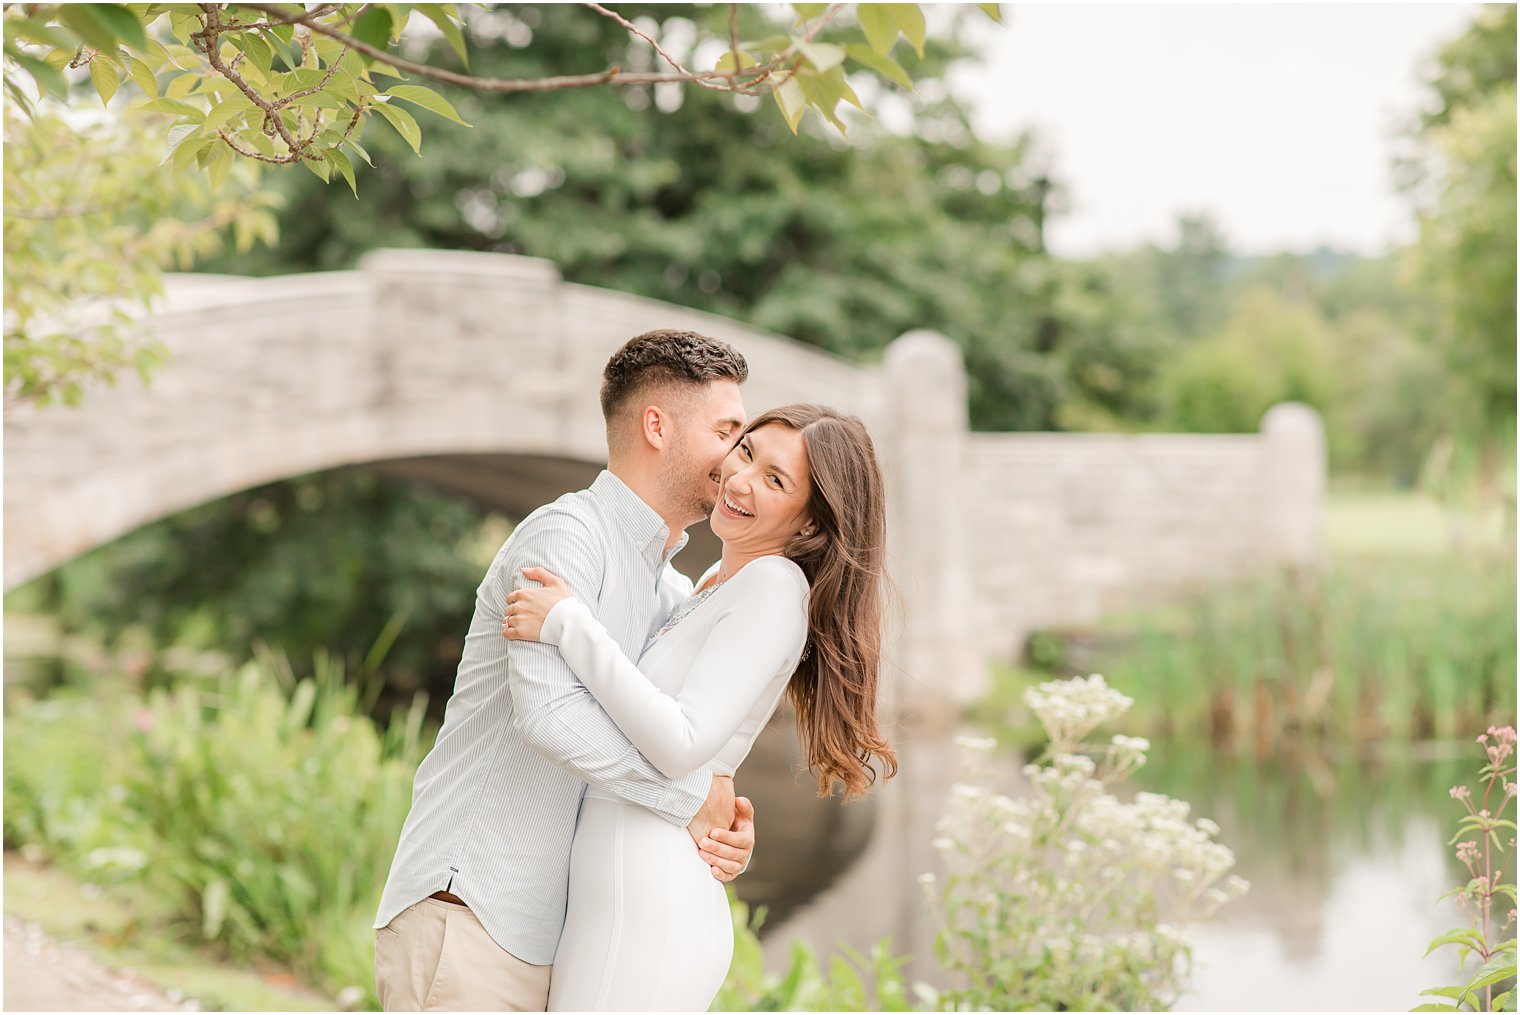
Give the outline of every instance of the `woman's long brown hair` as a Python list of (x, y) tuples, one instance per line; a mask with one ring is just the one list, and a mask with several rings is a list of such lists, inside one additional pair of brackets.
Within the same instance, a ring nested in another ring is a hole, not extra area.
[(788, 686), (810, 770), (817, 776), (820, 796), (830, 795), (835, 781), (842, 782), (846, 801), (864, 794), (877, 781), (879, 764), (883, 778), (892, 778), (898, 767), (895, 752), (877, 727), (876, 704), (881, 653), (886, 518), (884, 483), (872, 440), (860, 419), (817, 404), (794, 404), (767, 411), (744, 428), (746, 433), (777, 423), (802, 434), (810, 476), (809, 512), (813, 522), (813, 534), (793, 536), (782, 551), (802, 569), (811, 586), (807, 649)]

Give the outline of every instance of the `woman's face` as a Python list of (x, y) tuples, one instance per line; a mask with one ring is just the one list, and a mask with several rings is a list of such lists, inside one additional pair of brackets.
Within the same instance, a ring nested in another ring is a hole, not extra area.
[(720, 468), (720, 495), (710, 517), (711, 529), (727, 544), (750, 553), (777, 553), (797, 534), (810, 526), (808, 505), (811, 488), (807, 457), (801, 433), (781, 424), (772, 423), (745, 434), (725, 458)]

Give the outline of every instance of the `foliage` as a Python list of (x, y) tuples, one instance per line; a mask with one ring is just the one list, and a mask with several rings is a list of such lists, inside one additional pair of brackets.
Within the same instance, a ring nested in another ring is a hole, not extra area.
[(469, 503), (369, 472), (347, 471), (294, 479), (249, 490), (150, 525), (63, 567), (12, 595), (40, 599), (67, 630), (93, 635), (111, 644), (132, 627), (145, 627), (156, 645), (201, 644), (244, 659), (254, 644), (267, 643), (306, 669), (323, 650), (337, 651), (351, 672), (382, 672), (391, 699), (406, 703), (414, 690), (426, 689), (441, 702), (451, 687), (481, 572), (509, 531), (504, 519), (485, 517)]
[(116, 778), (122, 772), (120, 744), (125, 730), (129, 728), (133, 702), (99, 688), (92, 694), (69, 693), (34, 702), (22, 695), (14, 704), (8, 699), (4, 746), (4, 841), (7, 849), (23, 849), (30, 855), (58, 860), (86, 875), (100, 878), (124, 866), (130, 872), (142, 866), (140, 827), (123, 803), (124, 788)]
[(1171, 418), (1182, 429), (1195, 432), (1256, 432), (1266, 410), (1280, 401), (1302, 401), (1324, 414), (1331, 406), (1331, 343), (1329, 333), (1312, 309), (1287, 304), (1269, 289), (1254, 289), (1238, 297), (1221, 332), (1186, 349), (1168, 372)]
[(1108, 791), (1144, 764), (1148, 742), (1116, 734), (1105, 748), (1084, 743), (1095, 727), (1122, 714), (1133, 703), (1096, 676), (1046, 683), (1025, 698), (1051, 740), (1043, 762), (1025, 767), (1034, 795), (1018, 800), (990, 793), (979, 784), (986, 757), (996, 745), (991, 739), (960, 739), (974, 782), (955, 785), (935, 843), (949, 868), (942, 885), (930, 874), (922, 878), (941, 929), (936, 944), (940, 963), (959, 983), (938, 998), (947, 1010), (1150, 1010), (1175, 1002), (1191, 952), (1178, 927), (1203, 919), (1250, 887), (1243, 879), (1225, 874), (1235, 864), (1232, 851), (1213, 840), (1220, 828), (1208, 819), (1188, 821), (1188, 803), (1143, 792), (1125, 804)]
[(764, 906), (757, 910), (751, 920), (749, 907), (735, 897), (730, 886), (729, 896), (734, 932), (734, 955), (726, 980), (709, 1010), (721, 1011), (912, 1011), (900, 971), (908, 959), (892, 956), (890, 938), (876, 943), (868, 957), (847, 948), (847, 955), (835, 955), (826, 972), (807, 943), (799, 939), (793, 941), (790, 963), (784, 974), (765, 974), (758, 931), (765, 918)]
[[(1516, 892), (1513, 869), (1506, 884), (1504, 868), (1514, 860), (1516, 824), (1503, 816), (1516, 795), (1515, 728), (1491, 727), (1476, 740), (1484, 749), (1489, 763), (1478, 773), (1483, 786), (1482, 807), (1476, 805), (1469, 785), (1452, 786), (1449, 796), (1461, 803), (1467, 812), (1449, 845), (1456, 845), (1456, 857), (1466, 868), (1471, 880), (1442, 898), (1456, 896), (1459, 906), (1472, 909), (1469, 925), (1441, 935), (1432, 941), (1426, 954), (1449, 945), (1457, 947), (1464, 969), (1468, 958), (1475, 958), (1479, 967), (1464, 985), (1423, 990), (1422, 994), (1450, 999), (1451, 1004), (1432, 1002), (1415, 1007), (1414, 1011), (1515, 1011), (1516, 938), (1504, 936), (1516, 919)], [(1510, 909), (1499, 927), (1493, 927), (1495, 898), (1508, 899)], [(1504, 833), (1508, 833), (1507, 847), (1500, 845)], [(1501, 987), (1501, 995), (1494, 997), (1495, 986)]]
[[(574, 43), (514, 80), (484, 79), (442, 68), (468, 57), (466, 35), (510, 49), (490, 26), (513, 20), (509, 11), (476, 12), (466, 19), (451, 4), (287, 5), (8, 5), (5, 12), (6, 379), (8, 396), (77, 402), (86, 388), (134, 367), (145, 379), (165, 350), (131, 325), (131, 308), (145, 309), (162, 290), (160, 272), (173, 256), (182, 270), (215, 247), (218, 234), (233, 226), (241, 256), (256, 238), (272, 242), (276, 225), (266, 211), (275, 197), (255, 191), (260, 167), (298, 161), (324, 182), (340, 176), (357, 192), (356, 167), (371, 163), (361, 139), (367, 122), (378, 121), (408, 158), (421, 153), (416, 109), (463, 124), (451, 101), (413, 79), (448, 81), (510, 103), (512, 95), (610, 84), (734, 93), (738, 100), (773, 93), (792, 132), (808, 107), (843, 131), (839, 103), (862, 105), (854, 86), (873, 96), (914, 82), (894, 58), (900, 36), (924, 58), (927, 28), (917, 5), (863, 5), (841, 18), (843, 6), (797, 5), (793, 21), (778, 24), (740, 4), (699, 19), (702, 30), (688, 49), (717, 69), (692, 72), (673, 63), (662, 72), (647, 42), (648, 18), (629, 7), (638, 24), (597, 5), (575, 9), (575, 32), (596, 38), (605, 25), (618, 44), (604, 51), (606, 69), (578, 77), (563, 72), (586, 61), (586, 48)], [(117, 115), (107, 125), (87, 126), (77, 107), (86, 74), (95, 96)], [(437, 65), (417, 64), (403, 57), (421, 50), (438, 57)]]
[(78, 403), (86, 386), (111, 379), (123, 369), (134, 369), (145, 378), (165, 351), (133, 321), (162, 294), (160, 269), (176, 263), (182, 269), (216, 248), (229, 227), (236, 232), (238, 249), (246, 251), (256, 238), (271, 241), (276, 222), (268, 210), (279, 202), (277, 195), (253, 192), (254, 174), (244, 169), (213, 185), (201, 176), (161, 171), (154, 116), (138, 116), (89, 124), (46, 109), (24, 116), (20, 102), (9, 101), (4, 108), (4, 274), (5, 296), (4, 365), (7, 397)]
[[(167, 902), (204, 937), (236, 959), (267, 957), (290, 963), (298, 972), (337, 991), (358, 986), (373, 1005), (371, 921), (410, 800), (413, 775), (424, 751), (421, 701), (382, 731), (366, 717), (362, 691), (328, 660), (320, 660), (314, 676), (296, 680), (283, 660), (267, 655), (209, 686), (157, 691), (103, 725), (87, 701), (43, 702), (21, 709), (7, 721), (5, 824), (8, 844), (37, 845), (94, 878), (131, 879)], [(57, 761), (76, 754), (81, 760), (60, 777)]]
[(1509, 470), (1507, 497), (1512, 511), (1516, 389), (1516, 13), (1514, 5), (1485, 5), (1465, 34), (1442, 48), (1430, 87), (1436, 103), (1414, 134), (1416, 148), (1409, 185), (1420, 215), (1420, 236), (1411, 253), (1409, 273), (1440, 309), (1431, 336), (1455, 383), (1446, 428), (1455, 440), (1474, 445), (1479, 458), (1471, 470), (1482, 484), (1493, 487), (1496, 471)]
[[(792, 131), (810, 107), (843, 132), (837, 108), (842, 101), (863, 109), (847, 73), (910, 88), (913, 80), (891, 55), (900, 36), (922, 57), (928, 28), (917, 4), (858, 4), (849, 28), (830, 25), (846, 5), (795, 4), (788, 28), (747, 42), (740, 36), (740, 6), (731, 4), (723, 23), (697, 40), (711, 69), (692, 71), (655, 46), (667, 69), (645, 54), (648, 71), (626, 70), (616, 62), (590, 74), (545, 74), (509, 80), (480, 77), (406, 59), (403, 36), (428, 22), (460, 62), (467, 62), (466, 23), (454, 4), (324, 4), (312, 9), (290, 4), (95, 4), (87, 5), (30, 5), (6, 18), (7, 89), (13, 101), (28, 102), (17, 78), (23, 70), (50, 96), (67, 101), (67, 85), (60, 68), (87, 65), (102, 101), (108, 103), (126, 75), (144, 92), (143, 107), (178, 117), (169, 135), (176, 170), (196, 165), (217, 181), (238, 157), (273, 164), (301, 163), (326, 181), (337, 172), (354, 187), (354, 160), (370, 161), (354, 137), (372, 114), (379, 114), (413, 149), (420, 152), (421, 131), (409, 109), (421, 109), (468, 127), (447, 99), (413, 79), (439, 81), (492, 94), (531, 93), (583, 87), (662, 84), (691, 85), (749, 97), (771, 95)], [(598, 5), (586, 5), (619, 26), (629, 47), (649, 40), (635, 23)], [(999, 18), (996, 5), (983, 5), (990, 17)]]

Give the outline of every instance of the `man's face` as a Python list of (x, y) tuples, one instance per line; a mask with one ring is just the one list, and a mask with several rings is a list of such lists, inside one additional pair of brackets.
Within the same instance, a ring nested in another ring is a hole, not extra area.
[(746, 417), (738, 383), (720, 379), (693, 390), (673, 417), (674, 427), (665, 470), (665, 484), (670, 503), (677, 506), (686, 526), (709, 516), (717, 502), (720, 466), (743, 428)]

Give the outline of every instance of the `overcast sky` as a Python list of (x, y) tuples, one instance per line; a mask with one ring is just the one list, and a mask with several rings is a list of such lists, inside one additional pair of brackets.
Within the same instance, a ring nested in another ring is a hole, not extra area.
[(1207, 209), (1221, 222), (1233, 251), (1250, 254), (1331, 246), (1374, 255), (1409, 236), (1411, 219), (1407, 201), (1394, 192), (1390, 163), (1398, 124), (1419, 106), (1421, 71), (1439, 43), (1461, 32), (1479, 8), (1476, 4), (1251, 5), (1095, 5), (1004, 4), (1007, 27), (987, 26), (985, 66), (956, 73), (956, 91), (974, 97), (979, 134), (993, 140), (1035, 128), (1054, 178), (1066, 185), (1069, 210), (1048, 224), (1047, 239), (1054, 254), (1073, 257), (1170, 238), (1178, 212)]

